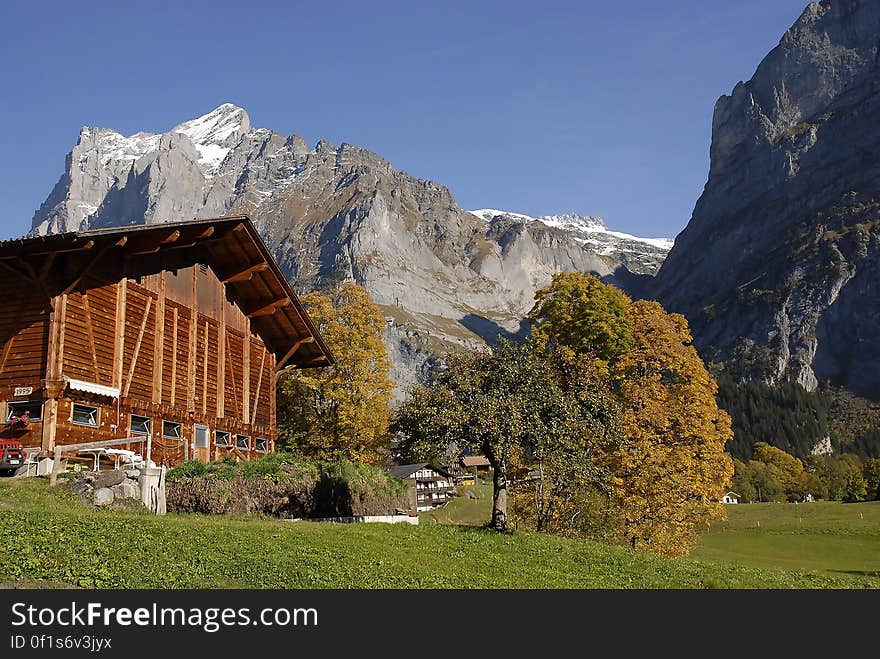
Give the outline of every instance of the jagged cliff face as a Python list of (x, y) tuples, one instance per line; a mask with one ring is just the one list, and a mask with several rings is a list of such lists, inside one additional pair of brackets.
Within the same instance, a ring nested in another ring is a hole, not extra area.
[(671, 243), (609, 232), (598, 219), (575, 216), (534, 218), (499, 211), (472, 213), (460, 209), (446, 187), (401, 173), (374, 153), (346, 144), (338, 148), (322, 140), (312, 150), (297, 136), (285, 137), (265, 129), (252, 129), (246, 111), (227, 103), (205, 116), (189, 121), (162, 135), (139, 133), (127, 138), (109, 129), (84, 128), (67, 161), (66, 172), (34, 217), (32, 232), (41, 234), (95, 227), (248, 213), (294, 287), (301, 293), (341, 279), (351, 279), (366, 287), (375, 302), (382, 306), (388, 321), (388, 344), (398, 388), (424, 378), (439, 354), (493, 339), (500, 334), (520, 335), (527, 331), (523, 318), (533, 304), (535, 291), (560, 271), (590, 271), (611, 278), (628, 267), (639, 273), (655, 273)]
[(678, 237), (654, 284), (654, 293), (669, 309), (685, 313), (704, 357), (725, 361), (739, 373), (773, 382), (790, 377), (812, 390), (820, 380), (831, 379), (860, 394), (880, 398), (880, 117), (878, 46), (880, 39), (880, 4), (874, 0), (828, 0), (811, 4), (762, 63), (750, 81), (736, 85), (731, 95), (720, 98), (714, 110), (710, 176), (689, 224)]

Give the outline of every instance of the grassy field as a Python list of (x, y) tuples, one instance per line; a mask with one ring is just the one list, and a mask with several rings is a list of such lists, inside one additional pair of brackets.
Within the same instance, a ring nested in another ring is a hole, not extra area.
[(879, 579), (858, 574), (773, 570), (695, 559), (665, 560), (646, 553), (589, 542), (525, 533), (499, 534), (475, 527), (426, 524), (418, 526), (374, 524), (338, 525), (266, 519), (171, 515), (160, 518), (139, 511), (89, 510), (61, 488), (49, 489), (43, 479), (0, 479), (0, 570), (4, 587), (54, 585), (107, 588), (469, 588), (854, 588), (877, 587)]
[[(874, 587), (880, 587), (880, 502), (845, 504), (838, 502), (814, 502), (807, 504), (770, 503), (728, 506), (729, 520), (714, 524), (702, 537), (690, 557), (708, 561), (760, 568), (811, 571), (834, 575), (849, 574), (875, 578)], [(467, 488), (475, 492), (477, 499), (457, 498), (442, 508), (420, 514), (422, 523), (461, 524), (475, 526), (483, 526), (490, 517), (492, 489), (490, 483)]]
[(874, 577), (880, 588), (880, 502), (845, 504), (837, 502), (814, 502), (805, 504), (770, 503), (727, 506), (729, 521), (715, 524), (703, 535), (691, 556), (696, 558), (761, 568), (777, 568), (823, 572), (831, 575), (852, 574)]
[(493, 485), (485, 483), (479, 483), (473, 486), (458, 486), (458, 490), (472, 492), (477, 499), (471, 499), (461, 496), (453, 498), (446, 506), (423, 512), (419, 514), (421, 524), (430, 524), (434, 523), (473, 526), (481, 526), (486, 524), (491, 518)]

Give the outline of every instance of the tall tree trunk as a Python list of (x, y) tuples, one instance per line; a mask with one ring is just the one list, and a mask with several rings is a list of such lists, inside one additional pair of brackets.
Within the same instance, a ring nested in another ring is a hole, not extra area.
[(491, 527), (496, 530), (501, 531), (507, 531), (507, 504), (508, 500), (506, 470), (506, 466), (502, 461), (498, 464), (494, 465), (493, 478), (493, 506)]

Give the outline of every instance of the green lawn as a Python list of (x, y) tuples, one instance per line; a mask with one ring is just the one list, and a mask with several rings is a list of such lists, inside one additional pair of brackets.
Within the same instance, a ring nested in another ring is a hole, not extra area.
[(774, 503), (733, 505), (727, 507), (729, 520), (715, 524), (702, 536), (691, 557), (761, 568), (776, 568), (822, 572), (830, 575), (853, 574), (873, 576), (880, 588), (880, 502), (845, 504), (837, 502), (813, 502), (805, 504)]
[(272, 519), (169, 515), (159, 518), (140, 511), (86, 510), (61, 488), (49, 489), (43, 479), (0, 480), (0, 570), (6, 586), (64, 585), (109, 588), (422, 588), (476, 587), (541, 588), (817, 588), (878, 587), (878, 579), (855, 574), (761, 569), (708, 560), (669, 559), (597, 543), (526, 533), (501, 534), (475, 527), (428, 524), (418, 526), (375, 524), (342, 525), (284, 521)]
[(474, 526), (483, 526), (491, 519), (493, 485), (479, 482), (473, 486), (457, 486), (458, 491), (470, 491), (478, 498), (472, 499), (461, 496), (454, 497), (446, 506), (423, 512), (419, 514), (421, 524), (430, 524), (435, 523)]

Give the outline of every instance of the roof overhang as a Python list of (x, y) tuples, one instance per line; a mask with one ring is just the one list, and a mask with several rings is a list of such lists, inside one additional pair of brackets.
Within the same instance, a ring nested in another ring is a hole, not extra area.
[(169, 267), (169, 263), (194, 265), (197, 261), (207, 263), (223, 283), (229, 297), (250, 320), (252, 328), (276, 359), (276, 370), (288, 367), (304, 368), (332, 365), (335, 359), (248, 216), (239, 216), (108, 228), (7, 240), (0, 243), (0, 261), (13, 262), (30, 256), (42, 258), (46, 268), (55, 267), (61, 254), (65, 259), (77, 259), (86, 266), (73, 268), (70, 281), (63, 286), (65, 292), (75, 289), (87, 269), (96, 265), (121, 277), (145, 274)]

